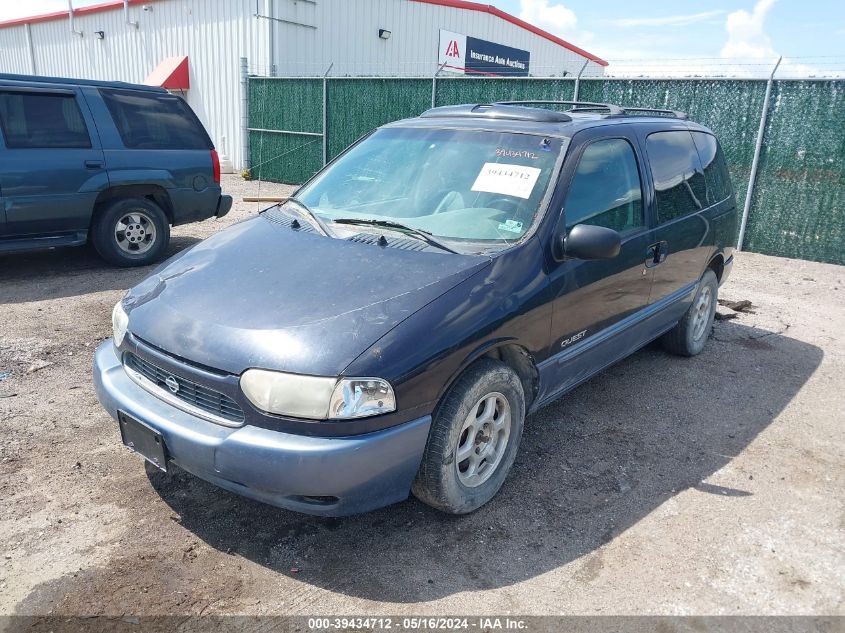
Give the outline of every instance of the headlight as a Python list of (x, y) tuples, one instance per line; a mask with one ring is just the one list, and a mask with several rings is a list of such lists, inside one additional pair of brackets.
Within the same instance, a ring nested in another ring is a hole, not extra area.
[(127, 331), (129, 319), (127, 314), (122, 306), (122, 300), (115, 304), (112, 314), (113, 336), (115, 345), (119, 347), (120, 346)]
[(329, 417), (335, 419), (366, 417), (396, 411), (395, 397), (392, 387), (387, 381), (376, 378), (344, 378), (339, 380), (333, 392), (329, 406)]
[(261, 410), (273, 414), (312, 419), (351, 419), (387, 413), (395, 410), (395, 396), (389, 382), (376, 378), (343, 378), (306, 376), (251, 368), (242, 374), (240, 382), (242, 390), (251, 403)]

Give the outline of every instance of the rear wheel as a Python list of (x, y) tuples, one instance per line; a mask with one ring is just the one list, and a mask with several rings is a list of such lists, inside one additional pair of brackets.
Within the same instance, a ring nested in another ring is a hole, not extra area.
[(435, 415), (421, 465), (412, 489), (415, 496), (425, 503), (445, 512), (459, 514), (472, 512), (491, 499), (498, 492), (514, 461), (522, 433), (525, 414), (525, 400), (521, 381), (515, 372), (505, 364), (491, 359), (483, 359), (472, 366), (456, 381)]
[(125, 198), (112, 201), (97, 215), (92, 230), (92, 241), (99, 254), (106, 260), (118, 266), (142, 266), (156, 261), (163, 253), (169, 242), (169, 223), (165, 214), (157, 204), (145, 198)]
[(711, 270), (707, 270), (701, 278), (698, 290), (688, 311), (675, 327), (662, 337), (661, 342), (666, 350), (679, 355), (692, 356), (699, 354), (703, 349), (711, 331), (717, 305), (718, 283), (715, 273)]

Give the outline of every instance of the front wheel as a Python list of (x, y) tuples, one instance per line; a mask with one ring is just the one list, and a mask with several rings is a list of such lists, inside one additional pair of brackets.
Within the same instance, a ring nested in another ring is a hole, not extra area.
[(158, 205), (146, 198), (125, 198), (112, 201), (96, 216), (92, 229), (92, 241), (98, 253), (107, 261), (118, 266), (142, 266), (156, 261), (164, 252), (169, 242), (169, 224), (166, 216)]
[(715, 273), (711, 270), (707, 270), (701, 278), (697, 292), (689, 309), (676, 326), (662, 337), (661, 341), (666, 350), (679, 355), (691, 357), (700, 353), (703, 349), (711, 331), (714, 319), (717, 304), (718, 282)]
[(456, 381), (435, 415), (421, 465), (412, 488), (414, 495), (428, 505), (450, 514), (465, 514), (475, 510), (492, 499), (501, 487), (515, 459), (523, 429), (525, 413), (525, 397), (520, 379), (509, 366), (491, 359), (482, 359), (474, 364)]

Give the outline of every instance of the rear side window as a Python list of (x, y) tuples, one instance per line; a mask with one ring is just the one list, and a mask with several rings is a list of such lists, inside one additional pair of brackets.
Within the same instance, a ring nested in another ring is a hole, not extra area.
[(207, 134), (193, 112), (181, 98), (167, 94), (146, 94), (140, 91), (101, 89), (100, 92), (116, 125), (125, 147), (135, 149), (211, 149), (212, 145)]
[(729, 171), (722, 151), (717, 140), (713, 135), (702, 132), (691, 132), (705, 173), (707, 189), (707, 199), (709, 204), (714, 204), (728, 198), (732, 193), (732, 188)]
[(564, 209), (567, 229), (579, 224), (597, 225), (623, 232), (644, 226), (640, 176), (634, 151), (625, 139), (606, 139), (590, 143), (582, 154), (568, 192)]
[(91, 142), (86, 125), (75, 96), (70, 94), (4, 91), (0, 93), (0, 124), (8, 148), (91, 148)]
[(657, 208), (658, 223), (664, 223), (704, 208), (707, 204), (707, 197), (705, 178), (691, 134), (687, 131), (667, 131), (654, 133), (647, 137), (647, 154), (654, 180)]

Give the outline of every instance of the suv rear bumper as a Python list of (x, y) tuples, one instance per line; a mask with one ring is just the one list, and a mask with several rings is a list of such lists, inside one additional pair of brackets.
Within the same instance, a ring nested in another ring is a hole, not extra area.
[(227, 195), (221, 195), (219, 198), (216, 212), (215, 213), (215, 217), (220, 218), (224, 217), (231, 209), (233, 202), (232, 196)]
[(111, 339), (107, 339), (96, 349), (93, 370), (94, 385), (100, 402), (115, 420), (119, 409), (162, 433), (170, 462), (195, 475), (227, 490), (273, 505), (310, 514), (340, 516), (372, 510), (407, 498), (421, 460), (432, 418), (427, 416), (381, 431), (357, 436), (324, 438), (289, 434), (247, 425), (235, 429), (206, 421), (174, 407), (141, 388), (127, 376)]

